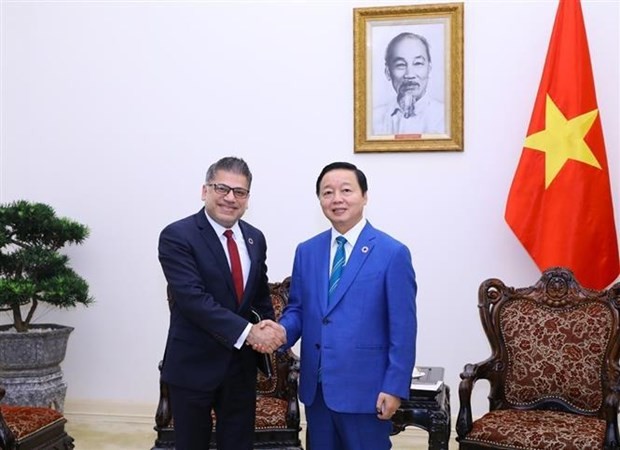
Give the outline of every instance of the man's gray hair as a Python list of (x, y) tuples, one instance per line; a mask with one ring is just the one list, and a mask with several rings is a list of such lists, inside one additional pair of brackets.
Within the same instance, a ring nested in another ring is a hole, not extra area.
[(246, 176), (248, 183), (248, 189), (250, 188), (252, 181), (252, 175), (247, 164), (243, 159), (235, 157), (224, 157), (211, 165), (208, 169), (206, 175), (206, 182), (209, 183), (215, 178), (216, 172), (220, 170)]

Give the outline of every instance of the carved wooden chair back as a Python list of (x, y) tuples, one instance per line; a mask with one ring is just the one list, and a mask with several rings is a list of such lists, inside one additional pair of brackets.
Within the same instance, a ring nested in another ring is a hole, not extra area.
[[(491, 347), (491, 356), (480, 364), (466, 364), (459, 390), (461, 405), (457, 422), (458, 439), (462, 448), (543, 448), (554, 449), (616, 448), (618, 441), (617, 418), (620, 382), (620, 346), (619, 333), (620, 283), (608, 290), (596, 291), (583, 288), (568, 269), (558, 267), (546, 270), (535, 285), (523, 288), (508, 287), (499, 279), (490, 279), (480, 284), (478, 305), (481, 321)], [(479, 378), (490, 381), (489, 412), (476, 421), (472, 421), (471, 394), (474, 384)]]

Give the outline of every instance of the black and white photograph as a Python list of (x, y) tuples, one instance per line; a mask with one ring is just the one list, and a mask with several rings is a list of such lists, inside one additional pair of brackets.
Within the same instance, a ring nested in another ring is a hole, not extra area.
[(359, 8), (355, 10), (355, 126), (355, 151), (462, 150), (462, 11), (457, 4), (378, 8)]
[[(446, 135), (446, 123), (443, 63), (444, 46), (443, 31), (446, 27), (442, 24), (426, 24), (406, 27), (397, 26), (377, 27), (373, 30), (372, 73), (372, 135)], [(386, 37), (390, 39), (386, 45)]]

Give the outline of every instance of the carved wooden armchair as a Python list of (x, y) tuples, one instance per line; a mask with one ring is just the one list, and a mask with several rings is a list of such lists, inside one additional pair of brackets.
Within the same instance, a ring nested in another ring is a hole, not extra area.
[[(300, 412), (298, 394), (299, 358), (290, 350), (271, 355), (274, 372), (272, 377), (268, 380), (259, 370), (257, 382), (257, 395), (254, 449), (285, 450), (302, 450), (299, 434), (301, 430), (300, 425)], [(155, 418), (157, 437), (153, 450), (168, 449), (174, 449), (174, 427), (168, 389), (164, 382), (160, 382), (160, 398)], [(270, 291), (276, 318), (279, 319), (287, 303), (290, 284), (290, 278), (286, 278), (282, 283), (270, 283)], [(213, 433), (211, 447), (215, 449), (215, 437)], [(216, 418), (214, 426), (218, 426)]]
[[(74, 448), (73, 439), (65, 431), (66, 420), (61, 413), (53, 409), (43, 407), (0, 405), (0, 450), (70, 450)], [(0, 387), (0, 400), (5, 396), (5, 390)]]
[[(620, 449), (617, 418), (620, 386), (620, 345), (619, 334), (620, 282), (607, 290), (595, 291), (582, 288), (570, 270), (556, 267), (546, 270), (535, 285), (524, 288), (509, 287), (497, 279), (489, 279), (480, 285), (478, 306), (483, 327), (491, 346), (491, 356), (483, 362), (465, 365), (459, 388), (460, 406), (456, 428), (461, 449), (542, 449), (555, 450)], [(490, 382), (490, 411), (472, 422), (471, 396), (474, 383), (481, 378)]]

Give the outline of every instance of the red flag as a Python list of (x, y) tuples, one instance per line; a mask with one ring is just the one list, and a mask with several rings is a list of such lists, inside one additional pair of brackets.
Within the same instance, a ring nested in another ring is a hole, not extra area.
[(560, 0), (540, 85), (522, 153), (508, 197), (505, 216), (507, 222), (542, 272), (550, 266), (563, 266), (571, 269), (582, 285), (595, 289), (604, 289), (620, 274), (620, 264), (609, 177), (609, 170), (595, 91), (590, 58), (580, 0)]

